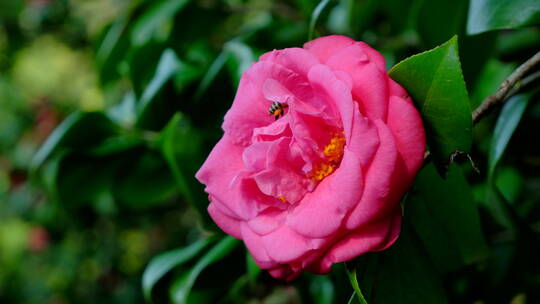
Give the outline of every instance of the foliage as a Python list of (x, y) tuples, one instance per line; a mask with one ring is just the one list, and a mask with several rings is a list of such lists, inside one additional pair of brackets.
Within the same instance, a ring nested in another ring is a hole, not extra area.
[[(533, 0), (408, 0), (362, 1), (180, 0), (138, 1), (120, 0), (31, 0), (9, 0), (0, 2), (0, 303), (301, 303), (354, 303), (362, 299), (369, 303), (540, 303), (539, 225), (540, 221), (540, 147), (537, 139), (540, 114), (538, 79), (525, 85), (499, 109), (473, 127), (470, 114), (519, 65), (540, 49), (540, 6)], [(344, 34), (368, 43), (384, 54), (391, 76), (408, 89), (421, 113), (427, 130), (430, 157), (403, 201), (404, 219), (402, 235), (395, 245), (383, 252), (367, 254), (344, 265), (338, 265), (326, 276), (305, 274), (292, 283), (278, 282), (257, 267), (240, 242), (221, 233), (206, 214), (207, 196), (193, 176), (221, 134), (221, 119), (231, 103), (242, 72), (264, 51), (302, 45), (309, 35)], [(464, 157), (456, 157), (455, 150), (466, 152)]]

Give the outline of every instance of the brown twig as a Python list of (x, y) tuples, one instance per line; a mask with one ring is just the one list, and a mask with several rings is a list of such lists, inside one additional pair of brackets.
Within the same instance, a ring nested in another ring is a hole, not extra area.
[(495, 94), (488, 96), (474, 111), (472, 115), (473, 124), (477, 123), (480, 119), (486, 115), (501, 103), (505, 101), (510, 95), (511, 90), (516, 86), (519, 82), (534, 66), (540, 62), (540, 51), (521, 65), (506, 79), (502, 83)]

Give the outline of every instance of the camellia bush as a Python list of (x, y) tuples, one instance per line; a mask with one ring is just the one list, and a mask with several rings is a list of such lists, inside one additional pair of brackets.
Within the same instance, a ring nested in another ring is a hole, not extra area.
[(0, 73), (0, 114), (2, 158), (0, 222), (0, 303), (540, 303), (540, 103), (540, 0), (393, 0), (377, 1), (333, 0), (313, 1), (229, 0), (83, 1), (8, 1), (0, 6)]

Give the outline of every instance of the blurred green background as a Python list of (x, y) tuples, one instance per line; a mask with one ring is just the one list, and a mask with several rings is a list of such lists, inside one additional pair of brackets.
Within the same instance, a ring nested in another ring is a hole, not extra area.
[[(140, 277), (152, 256), (190, 244), (204, 236), (221, 234), (206, 215), (207, 197), (193, 176), (221, 135), (220, 126), (225, 111), (230, 107), (241, 73), (264, 51), (288, 47), (299, 47), (307, 41), (310, 21), (318, 1), (286, 0), (0, 0), (0, 303), (144, 303)], [(473, 109), (516, 67), (540, 48), (540, 28), (528, 19), (503, 31), (482, 30), (482, 25), (470, 25), (476, 16), (468, 0), (448, 1), (397, 0), (329, 1), (314, 27), (316, 35), (344, 34), (371, 44), (385, 55), (388, 67), (411, 55), (434, 47), (458, 33), (462, 67)], [(491, 115), (475, 128), (473, 157), (481, 173), (475, 173), (466, 162), (462, 165), (473, 192), (490, 252), (487, 256), (441, 272), (440, 278), (451, 303), (535, 303), (540, 300), (540, 276), (536, 238), (514, 237), (486, 198), (486, 172), (491, 136), (497, 115)], [(224, 262), (204, 271), (190, 294), (190, 302), (313, 303), (347, 303), (352, 292), (342, 264), (328, 277), (305, 275), (289, 286), (255, 270), (242, 246), (234, 246)], [(528, 228), (540, 229), (540, 145), (538, 139), (540, 108), (533, 94), (494, 180), (499, 190)], [(154, 302), (166, 304), (173, 295), (175, 275), (168, 275), (155, 286)], [(180, 275), (186, 268), (174, 270)]]

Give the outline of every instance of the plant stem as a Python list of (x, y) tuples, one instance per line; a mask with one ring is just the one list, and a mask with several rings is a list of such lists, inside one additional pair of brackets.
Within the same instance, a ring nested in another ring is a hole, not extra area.
[[(474, 111), (472, 115), (473, 123), (474, 125), (497, 106), (505, 101), (509, 96), (510, 98), (512, 92), (515, 93), (513, 89), (518, 83), (519, 87), (525, 85), (524, 81), (520, 82), (533, 67), (540, 62), (540, 51), (533, 56), (517, 68), (509, 77), (505, 79), (494, 94), (487, 97)], [(536, 79), (528, 79), (529, 82)], [(534, 76), (538, 78), (538, 75)], [(536, 75), (534, 74), (530, 76)]]

